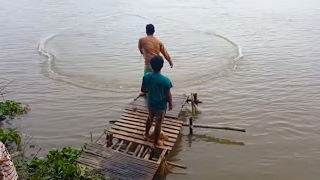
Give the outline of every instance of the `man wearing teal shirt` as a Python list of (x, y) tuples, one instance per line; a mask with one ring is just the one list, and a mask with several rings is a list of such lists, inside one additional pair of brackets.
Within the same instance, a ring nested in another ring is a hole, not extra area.
[(142, 92), (147, 94), (148, 100), (148, 104), (149, 114), (146, 125), (145, 137), (147, 141), (149, 137), (149, 132), (152, 125), (153, 120), (155, 119), (154, 141), (154, 145), (158, 145), (162, 146), (163, 142), (159, 141), (161, 129), (162, 122), (165, 116), (167, 108), (167, 104), (169, 103), (169, 111), (172, 110), (172, 98), (170, 89), (173, 87), (170, 79), (160, 73), (163, 66), (164, 61), (161, 56), (154, 56), (150, 61), (151, 66), (154, 71), (146, 73), (143, 77), (141, 89)]

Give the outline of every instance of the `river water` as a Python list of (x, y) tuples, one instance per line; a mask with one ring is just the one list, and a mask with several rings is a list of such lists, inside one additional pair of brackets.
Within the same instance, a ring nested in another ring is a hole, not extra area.
[(96, 139), (103, 129), (109, 127), (108, 120), (115, 120), (119, 117), (124, 106), (137, 96), (143, 72), (143, 65), (137, 46), (138, 39), (145, 35), (145, 25), (152, 22), (156, 28), (156, 36), (163, 41), (173, 59), (174, 67), (170, 69), (168, 63), (164, 65), (163, 73), (171, 78), (174, 85), (173, 94), (179, 95), (197, 92), (204, 103), (199, 106), (202, 111), (196, 118), (196, 123), (225, 125), (245, 128), (247, 133), (205, 129), (195, 129), (195, 136), (188, 136), (188, 130), (184, 129), (174, 156), (177, 162), (187, 166), (186, 174), (171, 174), (166, 178), (189, 180), (197, 179), (252, 180), (284, 180), (319, 179), (320, 151), (319, 137), (320, 91), (320, 50), (320, 2), (313, 0), (201, 0), (197, 1), (185, 0), (152, 0), (148, 1), (112, 0), (77, 1), (59, 0), (20, 0), (10, 1), (0, 0), (0, 75), (1, 81), (9, 82), (15, 80), (6, 90), (6, 99), (13, 99), (30, 105), (32, 111), (15, 122), (23, 132), (34, 136), (33, 143), (42, 148), (41, 154), (54, 147), (72, 146), (79, 147), (90, 140), (90, 130)]

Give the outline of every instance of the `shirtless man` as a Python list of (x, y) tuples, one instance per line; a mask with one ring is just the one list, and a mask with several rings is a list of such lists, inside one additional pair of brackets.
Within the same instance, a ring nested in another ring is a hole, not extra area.
[(150, 60), (154, 57), (160, 54), (160, 51), (162, 55), (163, 55), (170, 65), (171, 69), (173, 66), (173, 64), (171, 58), (162, 42), (154, 36), (155, 29), (153, 25), (152, 24), (148, 24), (147, 26), (146, 24), (146, 32), (147, 36), (140, 38), (138, 43), (138, 47), (140, 52), (144, 57), (145, 61), (144, 74), (146, 74), (148, 72), (152, 72), (152, 69), (150, 65)]

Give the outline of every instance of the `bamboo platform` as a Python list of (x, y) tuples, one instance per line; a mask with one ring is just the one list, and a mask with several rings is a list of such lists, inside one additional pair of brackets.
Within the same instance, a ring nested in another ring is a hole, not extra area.
[(169, 153), (175, 145), (177, 139), (183, 124), (178, 118), (182, 108), (185, 104), (187, 100), (187, 97), (179, 96), (173, 96), (173, 109), (167, 112), (161, 128), (169, 138), (168, 141), (165, 141), (163, 146), (156, 146), (150, 158), (151, 147), (152, 143), (144, 140), (143, 136), (145, 129), (145, 124), (148, 116), (147, 97), (139, 97), (130, 103), (125, 109), (120, 117), (115, 123), (107, 132), (108, 134), (112, 134), (113, 140), (113, 144), (109, 147), (96, 143), (90, 143), (84, 151), (78, 161), (80, 163), (91, 169), (99, 169), (107, 176), (113, 179), (126, 180), (152, 180), (158, 169), (161, 162), (161, 157), (163, 157)]

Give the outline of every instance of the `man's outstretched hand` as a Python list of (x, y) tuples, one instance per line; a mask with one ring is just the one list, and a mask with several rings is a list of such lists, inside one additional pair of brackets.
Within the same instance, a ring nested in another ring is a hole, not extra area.
[(173, 63), (171, 62), (169, 63), (171, 68), (173, 68)]

